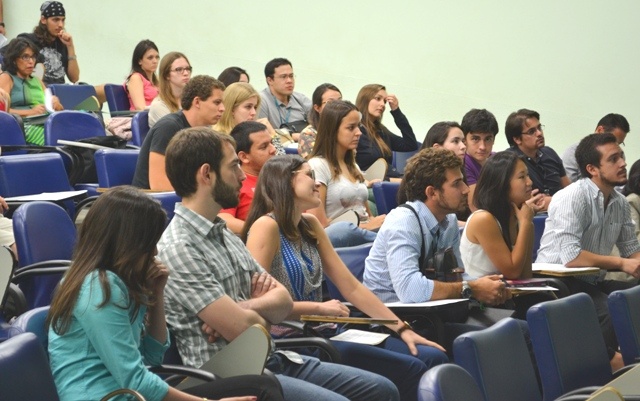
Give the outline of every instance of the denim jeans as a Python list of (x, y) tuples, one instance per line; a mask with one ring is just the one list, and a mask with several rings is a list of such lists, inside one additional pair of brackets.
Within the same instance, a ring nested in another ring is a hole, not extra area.
[(350, 222), (340, 221), (342, 222), (337, 222), (326, 227), (325, 230), (334, 248), (341, 247), (349, 247), (363, 244), (373, 242), (377, 236), (376, 232), (363, 229)]

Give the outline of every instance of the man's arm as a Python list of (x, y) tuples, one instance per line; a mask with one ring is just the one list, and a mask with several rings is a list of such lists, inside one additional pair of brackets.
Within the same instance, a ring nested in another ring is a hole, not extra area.
[(62, 42), (67, 48), (67, 61), (66, 72), (67, 76), (72, 83), (78, 82), (80, 73), (79, 66), (72, 36), (68, 32), (64, 31), (60, 33), (59, 37)]
[(253, 324), (260, 324), (266, 327), (269, 323), (257, 312), (249, 309), (243, 308), (237, 303), (232, 300), (229, 296), (225, 295), (208, 305), (197, 314), (199, 318), (223, 337), (226, 341), (231, 341)]
[[(280, 283), (266, 273), (260, 275), (254, 275), (252, 279), (252, 298), (238, 303), (241, 308), (254, 311), (256, 312), (270, 324), (277, 324), (288, 317), (293, 306), (293, 301), (287, 289)], [(263, 285), (267, 288), (262, 289)]]
[(172, 191), (174, 190), (166, 174), (165, 167), (165, 155), (154, 152), (149, 152), (149, 169), (148, 174), (149, 184), (149, 188), (154, 191)]

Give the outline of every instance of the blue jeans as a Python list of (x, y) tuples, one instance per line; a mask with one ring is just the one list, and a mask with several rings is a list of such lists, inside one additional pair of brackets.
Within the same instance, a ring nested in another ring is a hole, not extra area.
[(402, 401), (413, 401), (417, 400), (419, 382), (423, 374), (430, 368), (440, 364), (447, 363), (449, 360), (445, 353), (433, 347), (418, 345), (418, 355), (414, 357), (410, 352), (408, 346), (400, 339), (393, 337), (388, 337), (381, 347), (338, 341), (332, 341), (333, 345), (340, 351), (343, 364), (370, 371), (390, 379), (396, 385)]
[(282, 387), (285, 400), (295, 401), (344, 401), (348, 400), (377, 401), (399, 401), (400, 397), (394, 384), (384, 377), (365, 371), (351, 367), (332, 363), (322, 362), (315, 358), (302, 355), (303, 365), (292, 362), (282, 355), (277, 353), (267, 360), (266, 367), (276, 375)]
[(341, 247), (349, 247), (372, 242), (376, 239), (377, 233), (372, 231), (366, 230), (359, 227), (352, 223), (341, 221), (342, 222), (337, 222), (326, 227), (325, 230), (334, 248)]

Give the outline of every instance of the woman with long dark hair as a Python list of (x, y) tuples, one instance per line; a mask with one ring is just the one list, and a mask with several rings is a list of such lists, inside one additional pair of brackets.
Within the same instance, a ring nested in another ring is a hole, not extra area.
[(303, 314), (316, 314), (328, 316), (349, 316), (349, 309), (337, 300), (322, 302), (322, 288), (323, 272), (332, 280), (346, 299), (369, 316), (383, 318), (398, 319), (398, 323), (386, 326), (400, 336), (387, 338), (383, 346), (379, 347), (334, 341), (343, 356), (343, 363), (382, 375), (394, 382), (400, 391), (402, 400), (415, 400), (417, 396), (417, 385), (422, 374), (431, 367), (448, 361), (442, 347), (419, 336), (410, 329), (373, 294), (354, 277), (338, 256), (318, 219), (302, 211), (320, 206), (319, 185), (314, 178), (314, 170), (299, 156), (275, 156), (267, 162), (261, 170), (250, 213), (245, 222), (242, 235), (249, 250), (260, 265), (287, 288), (294, 300), (294, 305), (290, 318), (296, 319)]
[(158, 49), (154, 42), (147, 39), (139, 42), (136, 46), (132, 56), (131, 67), (131, 71), (124, 84), (128, 95), (131, 106), (130, 110), (143, 110), (151, 105), (151, 103), (158, 94), (158, 87), (159, 83), (156, 72), (160, 58)]
[(164, 288), (170, 271), (156, 259), (156, 245), (166, 225), (166, 215), (160, 204), (135, 187), (121, 186), (110, 190), (100, 196), (92, 207), (82, 225), (72, 264), (53, 299), (47, 320), (49, 327), (49, 353), (52, 372), (61, 401), (100, 399), (109, 392), (122, 388), (136, 390), (148, 400), (172, 400), (197, 401), (203, 398), (247, 394), (254, 395), (234, 399), (240, 401), (263, 399), (282, 399), (274, 381), (260, 376), (246, 376), (207, 383), (187, 390), (190, 394), (171, 388), (158, 376), (148, 371), (145, 364), (159, 365), (169, 344), (163, 301)]
[(308, 119), (309, 125), (302, 130), (298, 142), (298, 154), (304, 158), (307, 158), (313, 150), (315, 143), (317, 132), (317, 127), (321, 112), (326, 104), (335, 100), (342, 100), (342, 95), (340, 91), (335, 85), (329, 83), (325, 83), (318, 86), (314, 91), (312, 95), (312, 107), (309, 112)]

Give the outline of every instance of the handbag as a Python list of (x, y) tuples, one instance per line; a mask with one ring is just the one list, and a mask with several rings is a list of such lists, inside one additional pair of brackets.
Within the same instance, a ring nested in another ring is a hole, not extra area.
[(463, 268), (458, 267), (458, 262), (452, 247), (437, 249), (437, 238), (434, 238), (432, 249), (432, 256), (427, 259), (426, 248), (423, 229), (417, 211), (410, 205), (405, 203), (400, 206), (411, 210), (418, 221), (420, 229), (422, 241), (421, 248), (421, 254), (419, 260), (419, 269), (422, 274), (429, 279), (445, 282), (458, 282), (462, 281), (462, 276), (464, 272)]

